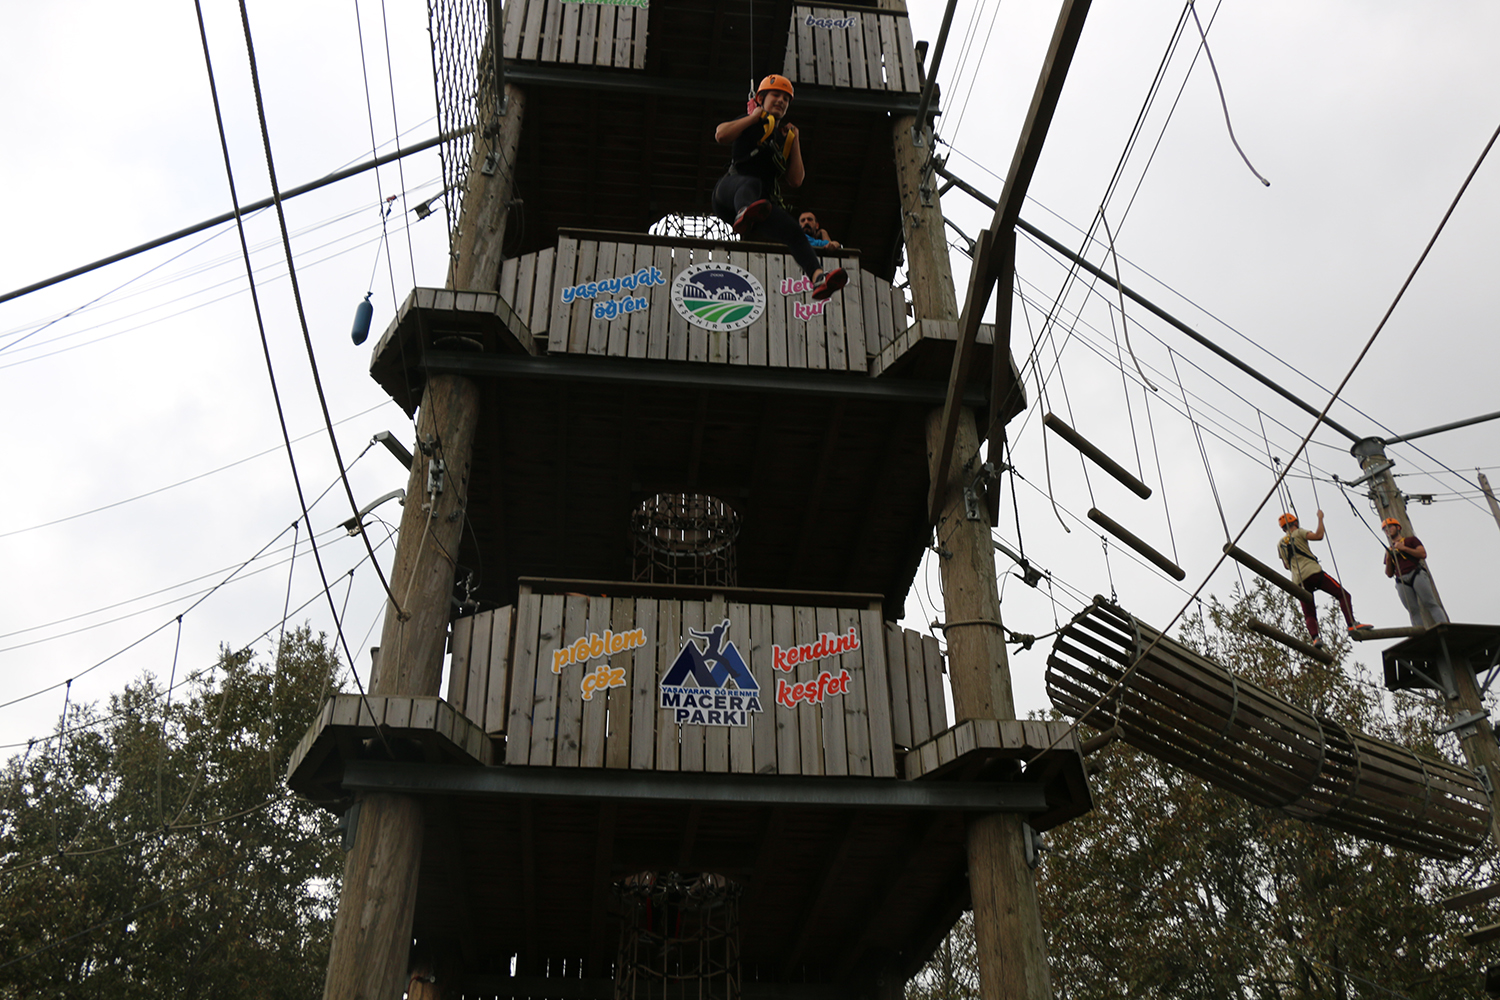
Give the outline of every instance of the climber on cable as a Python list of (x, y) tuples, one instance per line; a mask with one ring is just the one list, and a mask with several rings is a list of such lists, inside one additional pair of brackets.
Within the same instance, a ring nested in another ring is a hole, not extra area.
[[(1325, 537), (1324, 514), (1321, 509), (1317, 513), (1318, 524), (1315, 530), (1310, 532), (1299, 527), (1297, 515), (1284, 512), (1277, 521), (1285, 533), (1278, 546), (1278, 553), (1284, 566), (1291, 572), (1293, 581), (1309, 591), (1323, 591), (1333, 596), (1338, 603), (1351, 634), (1373, 627), (1356, 621), (1352, 609), (1352, 600), (1348, 592), (1332, 577), (1325, 572), (1308, 547), (1307, 542), (1321, 540)], [(1324, 644), (1320, 637), (1316, 608), (1312, 600), (1304, 598), (1301, 603), (1307, 628), (1316, 648), (1323, 649)]]
[(786, 77), (772, 73), (761, 81), (744, 117), (721, 123), (715, 129), (715, 142), (732, 147), (729, 171), (715, 185), (712, 202), (715, 213), (733, 226), (734, 233), (785, 243), (812, 282), (812, 298), (825, 300), (846, 285), (849, 275), (840, 267), (825, 272), (807, 237), (787, 208), (781, 186), (800, 187), (805, 177), (798, 129), (784, 121), (793, 97), (793, 86)]

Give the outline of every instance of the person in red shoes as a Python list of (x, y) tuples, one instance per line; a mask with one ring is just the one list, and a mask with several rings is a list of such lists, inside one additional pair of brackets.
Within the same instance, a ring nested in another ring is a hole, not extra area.
[(784, 243), (812, 282), (814, 299), (826, 299), (846, 285), (849, 276), (841, 267), (825, 271), (808, 238), (789, 211), (781, 186), (800, 187), (805, 177), (798, 130), (784, 120), (795, 92), (791, 83), (785, 76), (770, 74), (761, 81), (744, 117), (721, 123), (715, 129), (715, 141), (732, 149), (729, 170), (716, 184), (711, 201), (716, 215), (732, 224), (734, 233)]
[[(1352, 600), (1348, 592), (1332, 577), (1325, 572), (1308, 547), (1308, 541), (1320, 541), (1325, 537), (1324, 514), (1320, 509), (1317, 513), (1317, 527), (1313, 532), (1300, 528), (1295, 513), (1282, 513), (1277, 522), (1285, 533), (1278, 546), (1278, 553), (1284, 566), (1291, 572), (1293, 582), (1312, 592), (1321, 590), (1333, 596), (1338, 603), (1351, 634), (1372, 626), (1356, 622), (1352, 609)], [(1306, 626), (1316, 648), (1323, 649), (1324, 644), (1320, 637), (1316, 608), (1312, 600), (1301, 600)]]

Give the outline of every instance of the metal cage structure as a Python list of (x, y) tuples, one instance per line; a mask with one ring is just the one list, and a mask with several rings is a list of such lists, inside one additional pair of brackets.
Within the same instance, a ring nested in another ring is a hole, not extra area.
[(659, 493), (644, 500), (632, 514), (633, 580), (637, 582), (733, 587), (738, 583), (735, 543), (740, 529), (740, 515), (724, 501), (705, 494)]
[(614, 887), (626, 910), (615, 971), (614, 1000), (741, 1000), (738, 903), (742, 887), (723, 876), (711, 873), (691, 874), (644, 872), (619, 881)]

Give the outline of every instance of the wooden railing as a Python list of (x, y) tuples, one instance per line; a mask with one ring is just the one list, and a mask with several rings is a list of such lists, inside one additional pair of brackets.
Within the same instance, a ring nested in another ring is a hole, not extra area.
[(504, 10), (503, 39), (504, 59), (526, 62), (541, 62), (632, 69), (644, 69), (650, 7), (611, 4), (568, 2), (564, 0), (507, 0)]
[[(815, 303), (798, 280), (804, 278), (794, 259), (772, 245), (727, 243), (625, 234), (564, 231), (557, 246), (504, 262), (498, 291), (536, 338), (545, 334), (548, 352), (868, 373), (870, 360), (908, 328), (904, 293), (860, 267), (857, 253), (832, 254), (827, 257), (850, 272), (850, 286), (824, 303)], [(726, 332), (695, 324), (672, 303), (672, 283), (687, 267), (708, 262), (729, 263), (752, 274), (763, 292), (764, 310), (746, 326)], [(647, 282), (612, 291), (585, 286), (644, 273)]]
[[(817, 607), (709, 598), (703, 601), (635, 596), (613, 597), (523, 593), (515, 605), (456, 621), (447, 700), (494, 738), (503, 738), (505, 764), (774, 774), (898, 776), (898, 753), (926, 742), (949, 726), (942, 686), (943, 660), (935, 639), (885, 621), (879, 607)], [(690, 669), (705, 658), (720, 680), (710, 683)], [(734, 677), (740, 662), (753, 680)]]
[(909, 22), (905, 12), (806, 5), (794, 5), (782, 72), (796, 84), (915, 93), (920, 89), (915, 52)]

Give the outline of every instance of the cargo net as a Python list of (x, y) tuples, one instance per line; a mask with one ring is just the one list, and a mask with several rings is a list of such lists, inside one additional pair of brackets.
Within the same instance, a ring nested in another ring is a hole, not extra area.
[(1291, 816), (1435, 858), (1457, 860), (1479, 845), (1490, 832), (1490, 797), (1474, 774), (1441, 758), (1375, 738), (1299, 708), (1166, 637), (1100, 597), (1060, 632), (1049, 657), (1045, 684), (1056, 709), (1099, 730), (1119, 729), (1123, 741), (1258, 805), (1280, 809)]
[(738, 902), (742, 887), (720, 875), (643, 872), (614, 884), (625, 911), (616, 968), (614, 1000), (740, 1000)]
[(739, 516), (729, 505), (714, 497), (700, 494), (660, 493), (647, 499), (632, 513), (633, 580), (639, 582), (709, 586), (733, 586), (737, 585), (736, 540), (740, 526)]
[(477, 132), (485, 145), (495, 133), (496, 88), (489, 42), (489, 3), (485, 0), (429, 0), (429, 22), (439, 134), (450, 136), (439, 148), (445, 196), (443, 200), (448, 227), (450, 255), (457, 245), (458, 199), (466, 184)]

